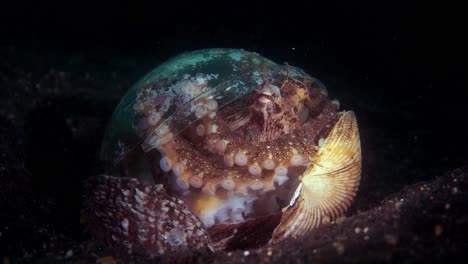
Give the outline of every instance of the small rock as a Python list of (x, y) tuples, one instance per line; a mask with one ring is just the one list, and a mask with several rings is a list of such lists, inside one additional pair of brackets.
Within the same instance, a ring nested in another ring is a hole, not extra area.
[(458, 192), (458, 188), (457, 187), (453, 187), (451, 191), (452, 194), (457, 194)]
[(322, 224), (327, 224), (331, 222), (331, 220), (328, 216), (324, 216), (326, 217), (323, 217), (322, 222)]
[(398, 239), (396, 235), (392, 234), (385, 234), (384, 237), (385, 241), (390, 245), (396, 245), (398, 243)]
[(437, 237), (441, 235), (443, 231), (443, 226), (439, 224), (438, 224), (434, 226), (434, 235)]
[(101, 258), (100, 258), (96, 260), (96, 263), (101, 264), (115, 264), (117, 263), (115, 259), (111, 256), (106, 256)]
[(395, 203), (395, 207), (398, 211), (400, 209), (403, 204), (404, 203), (400, 201)]
[(268, 248), (267, 252), (267, 256), (272, 256), (272, 249), (270, 248)]
[(342, 216), (340, 217), (339, 217), (335, 220), (336, 224), (341, 224), (346, 220), (346, 216)]
[(333, 245), (335, 248), (338, 254), (341, 255), (344, 253), (345, 249), (345, 247), (343, 243), (339, 242), (334, 242)]
[(355, 227), (354, 231), (355, 231), (356, 234), (359, 234), (361, 232), (361, 228), (359, 227)]
[(73, 249), (72, 251), (71, 249), (67, 251), (65, 255), (65, 258), (69, 258), (73, 256)]

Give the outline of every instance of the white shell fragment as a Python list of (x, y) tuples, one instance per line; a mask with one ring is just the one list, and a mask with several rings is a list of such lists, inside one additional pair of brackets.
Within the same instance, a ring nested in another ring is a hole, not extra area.
[(300, 190), (297, 190), (295, 195), (289, 206), (285, 208), (280, 224), (273, 232), (272, 242), (276, 242), (286, 237), (295, 237), (303, 235), (318, 226), (326, 220), (333, 220), (340, 216), (347, 210), (356, 194), (359, 185), (361, 170), (361, 149), (357, 123), (354, 113), (350, 111), (343, 114), (321, 146), (311, 165), (304, 173), (301, 181)]

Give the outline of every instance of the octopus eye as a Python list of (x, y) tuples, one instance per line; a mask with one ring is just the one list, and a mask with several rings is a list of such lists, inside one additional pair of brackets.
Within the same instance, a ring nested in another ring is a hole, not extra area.
[[(225, 230), (254, 230), (252, 224), (269, 223), (262, 229), (273, 242), (289, 236), (302, 236), (326, 220), (339, 217), (349, 206), (359, 186), (361, 153), (356, 118), (352, 112), (338, 112), (336, 105), (328, 99), (323, 85), (298, 68), (277, 64), (255, 53), (229, 49), (211, 49), (192, 52), (176, 57), (151, 71), (126, 94), (113, 114), (103, 142), (102, 155), (116, 174), (138, 178), (124, 181), (105, 176), (97, 185), (104, 198), (95, 198), (101, 210), (109, 204), (110, 211), (118, 211), (122, 228), (119, 238), (140, 237), (136, 244), (158, 254), (162, 249), (156, 238), (148, 237), (146, 231), (135, 227), (146, 227), (165, 238), (164, 252), (176, 247), (189, 245), (205, 246), (209, 236), (216, 248), (225, 248), (235, 236), (224, 234)], [(106, 186), (110, 186), (120, 194), (105, 191)], [(115, 231), (110, 227), (102, 233), (109, 234)], [(130, 240), (124, 240), (124, 244), (132, 246)], [(88, 212), (92, 215), (96, 211), (91, 208)], [(114, 202), (114, 196), (122, 200)], [(104, 219), (106, 224), (112, 220)]]
[(271, 104), (274, 102), (271, 99), (266, 96), (260, 96), (258, 100), (261, 104)]

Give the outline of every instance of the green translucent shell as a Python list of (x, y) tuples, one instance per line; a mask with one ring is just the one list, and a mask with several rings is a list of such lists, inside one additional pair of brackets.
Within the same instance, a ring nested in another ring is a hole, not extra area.
[[(218, 107), (223, 107), (235, 100), (240, 100), (253, 91), (263, 83), (262, 73), (263, 69), (267, 69), (268, 79), (273, 82), (275, 78), (284, 78), (287, 73), (286, 67), (261, 56), (257, 53), (234, 49), (205, 49), (182, 54), (171, 59), (152, 70), (131, 88), (122, 99), (113, 114), (104, 136), (101, 152), (102, 159), (116, 164), (125, 157), (128, 152), (139, 146), (146, 152), (151, 150), (166, 142), (198, 119), (195, 113), (198, 102), (202, 99), (211, 98), (216, 99)], [(291, 76), (295, 77), (314, 79), (298, 68), (291, 67)], [(163, 133), (168, 130), (172, 133)]]

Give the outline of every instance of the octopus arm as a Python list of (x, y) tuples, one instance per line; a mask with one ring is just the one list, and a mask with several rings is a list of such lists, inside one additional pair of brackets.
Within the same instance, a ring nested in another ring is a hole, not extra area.
[(322, 223), (331, 221), (342, 215), (349, 207), (358, 189), (361, 171), (361, 149), (357, 123), (354, 112), (350, 111), (343, 114), (330, 133), (323, 144), (319, 149), (317, 154), (309, 167), (304, 173), (301, 182), (289, 205), (283, 209), (283, 215), (280, 223), (273, 233), (272, 242), (276, 242), (286, 237), (295, 237), (302, 236)]

